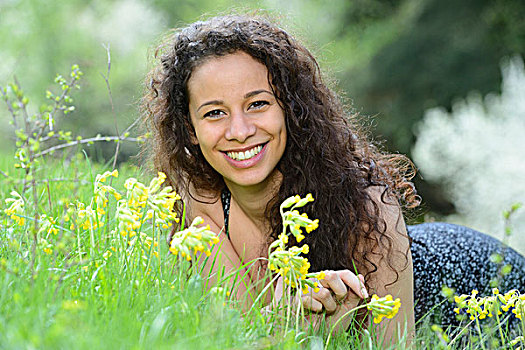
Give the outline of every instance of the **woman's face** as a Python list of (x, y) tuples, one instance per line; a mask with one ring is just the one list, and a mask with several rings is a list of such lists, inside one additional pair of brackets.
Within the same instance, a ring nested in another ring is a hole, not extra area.
[(193, 71), (188, 83), (190, 116), (196, 135), (195, 143), (198, 143), (205, 158), (214, 169), (222, 175), (230, 188), (235, 185), (245, 187), (263, 184), (276, 174), (275, 167), (284, 153), (287, 135), (284, 118), (284, 113), (271, 89), (268, 79), (268, 72), (265, 66), (244, 52), (237, 52), (224, 56), (211, 58), (206, 60)]

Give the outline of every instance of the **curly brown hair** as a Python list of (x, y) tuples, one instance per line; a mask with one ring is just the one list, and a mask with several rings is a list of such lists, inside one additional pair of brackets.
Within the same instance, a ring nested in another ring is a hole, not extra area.
[(413, 175), (412, 166), (405, 156), (386, 154), (370, 143), (357, 123), (356, 116), (348, 113), (339, 98), (323, 81), (318, 63), (310, 52), (285, 31), (264, 18), (256, 16), (228, 15), (197, 22), (172, 33), (157, 50), (155, 56), (160, 62), (148, 75), (148, 85), (142, 106), (147, 125), (153, 134), (153, 159), (155, 167), (168, 175), (168, 183), (179, 191), (190, 195), (189, 186), (214, 194), (217, 201), (225, 185), (221, 176), (206, 161), (198, 145), (192, 143), (194, 131), (189, 114), (188, 82), (194, 69), (208, 59), (241, 51), (246, 53), (266, 66), (270, 84), (284, 112), (288, 138), (285, 151), (277, 166), (282, 175), (282, 182), (274, 197), (267, 205), (265, 213), (272, 229), (267, 242), (273, 241), (282, 230), (279, 209), (280, 203), (290, 195), (312, 193), (316, 201), (306, 209), (309, 217), (319, 218), (320, 226), (304, 239), (310, 247), (309, 260), (313, 270), (330, 269), (355, 269), (364, 274), (366, 281), (377, 268), (370, 257), (378, 246), (388, 250), (386, 258), (393, 271), (398, 273), (392, 263), (395, 254), (403, 254), (406, 259), (408, 252), (395, 251), (392, 238), (386, 235), (386, 222), (381, 218), (379, 207), (367, 190), (370, 186), (382, 186), (382, 201), (387, 196), (398, 198), (405, 207), (417, 206), (419, 199), (410, 180)]

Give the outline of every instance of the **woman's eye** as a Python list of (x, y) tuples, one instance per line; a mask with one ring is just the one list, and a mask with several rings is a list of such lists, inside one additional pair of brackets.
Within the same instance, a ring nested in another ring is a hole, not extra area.
[(216, 118), (224, 114), (224, 112), (220, 110), (213, 110), (204, 114), (204, 118)]
[(269, 104), (267, 101), (256, 101), (250, 104), (250, 108), (253, 108), (257, 109)]

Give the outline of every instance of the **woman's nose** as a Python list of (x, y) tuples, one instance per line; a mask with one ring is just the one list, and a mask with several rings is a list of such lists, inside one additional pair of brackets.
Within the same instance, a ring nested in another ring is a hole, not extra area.
[(235, 140), (241, 143), (245, 142), (247, 138), (254, 135), (256, 131), (256, 127), (252, 120), (243, 112), (235, 112), (231, 114), (229, 120), (229, 124), (225, 134), (226, 140)]

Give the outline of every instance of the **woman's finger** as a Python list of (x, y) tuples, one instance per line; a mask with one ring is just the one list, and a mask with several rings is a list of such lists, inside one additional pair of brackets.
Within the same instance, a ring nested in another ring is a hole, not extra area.
[(359, 296), (364, 299), (369, 297), (368, 293), (364, 284), (364, 277), (363, 280), (350, 271), (348, 270), (340, 270), (336, 272), (345, 284), (355, 293)]
[[(320, 303), (321, 305), (326, 311), (329, 314), (333, 313), (337, 308), (337, 304), (335, 299), (330, 290), (331, 289), (325, 288), (319, 284), (318, 286), (318, 290), (316, 291), (309, 287), (309, 292), (301, 297), (304, 300), (311, 299), (316, 301)], [(308, 302), (303, 302), (304, 307), (308, 307), (312, 304)], [(320, 311), (316, 309), (312, 311)], [(319, 304), (313, 303), (311, 303), (317, 305)]]
[(337, 305), (336, 301), (334, 297), (328, 288), (325, 288), (321, 285), (319, 285), (319, 289), (318, 291), (313, 293), (313, 298), (321, 302), (323, 305), (327, 313), (331, 314), (332, 313), (337, 309)]
[(311, 311), (316, 312), (321, 312), (323, 309), (323, 305), (320, 301), (316, 300), (309, 294), (306, 294), (301, 297), (301, 301), (304, 308)]
[(320, 280), (320, 283), (323, 287), (328, 288), (335, 294), (336, 300), (341, 301), (346, 297), (348, 291), (347, 287), (339, 275), (337, 271), (325, 271), (325, 275), (324, 279)]

